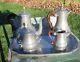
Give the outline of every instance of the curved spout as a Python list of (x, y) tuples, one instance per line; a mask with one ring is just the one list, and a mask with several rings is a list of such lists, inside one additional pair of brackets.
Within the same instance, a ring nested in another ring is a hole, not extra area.
[(44, 18), (40, 17), (39, 20), (39, 28), (36, 32), (36, 35), (40, 36), (42, 32), (42, 19)]

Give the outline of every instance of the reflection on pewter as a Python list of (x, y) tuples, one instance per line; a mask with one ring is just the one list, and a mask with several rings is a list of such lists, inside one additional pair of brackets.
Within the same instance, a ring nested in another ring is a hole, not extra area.
[[(57, 18), (56, 23), (53, 29), (53, 31), (52, 29), (50, 33), (49, 30), (51, 29), (47, 26), (49, 25), (47, 19), (44, 17), (39, 17), (31, 18), (29, 13), (26, 13), (25, 8), (24, 6), (23, 9), (22, 13), (19, 14), (14, 20), (15, 20), (13, 26), (14, 24), (15, 29), (16, 28), (13, 32), (13, 34), (11, 38), (10, 39), (10, 45), (9, 50), (8, 61), (15, 62), (54, 62), (52, 61), (56, 62), (64, 60), (63, 61), (65, 60), (63, 59), (68, 60), (70, 57), (71, 55), (74, 59), (75, 53), (76, 51), (77, 53), (79, 45), (78, 41), (79, 41), (73, 33), (71, 32), (67, 22), (67, 19), (68, 15), (70, 12), (62, 7), (56, 12), (57, 16), (55, 17)], [(58, 57), (58, 61), (57, 59)]]

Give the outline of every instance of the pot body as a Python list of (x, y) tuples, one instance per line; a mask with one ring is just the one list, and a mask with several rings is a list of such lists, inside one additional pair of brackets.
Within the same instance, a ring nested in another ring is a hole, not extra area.
[(68, 40), (65, 33), (58, 33), (57, 37), (56, 38), (55, 49), (58, 50), (62, 51), (66, 49), (68, 42)]
[(63, 8), (61, 8), (57, 13), (57, 21), (55, 27), (56, 32), (61, 31), (65, 31), (67, 36), (68, 35), (71, 33), (67, 20), (68, 16), (70, 12), (70, 11), (67, 10)]

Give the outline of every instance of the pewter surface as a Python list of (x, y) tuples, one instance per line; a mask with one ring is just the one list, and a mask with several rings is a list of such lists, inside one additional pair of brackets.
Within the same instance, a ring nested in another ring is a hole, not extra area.
[[(70, 61), (75, 62), (76, 59), (76, 62), (80, 61), (79, 59), (80, 55), (80, 43), (78, 39), (77, 40), (76, 36), (71, 33), (68, 38), (69, 39), (68, 43), (69, 42), (67, 47), (66, 50), (67, 51), (61, 52), (53, 52), (55, 51), (54, 46), (53, 47), (50, 43), (52, 42), (50, 42), (51, 40), (48, 36), (49, 26), (46, 18), (43, 18), (43, 32), (41, 36), (41, 41), (40, 41), (44, 48), (42, 49), (42, 53), (36, 54), (26, 54), (28, 53), (24, 54), (22, 51), (18, 50), (14, 50), (12, 54), (12, 58), (11, 62), (72, 62)], [(55, 36), (52, 37), (55, 38)], [(36, 28), (36, 25), (35, 26)]]

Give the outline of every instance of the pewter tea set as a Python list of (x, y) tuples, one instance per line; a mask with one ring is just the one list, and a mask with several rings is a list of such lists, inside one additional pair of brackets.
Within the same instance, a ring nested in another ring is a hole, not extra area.
[(51, 31), (54, 33), (50, 34), (49, 33), (50, 29), (51, 30), (49, 26), (49, 24), (46, 18), (44, 17), (39, 17), (31, 18), (31, 15), (30, 14), (26, 12), (25, 7), (24, 7), (22, 12), (13, 20), (15, 21), (14, 24), (15, 30), (13, 31), (12, 36), (10, 39), (10, 43), (8, 57), (8, 61), (11, 62), (52, 62), (55, 60), (51, 60), (49, 59), (48, 61), (48, 58), (52, 58), (58, 56), (68, 55), (77, 51), (79, 46), (79, 42), (78, 44), (79, 40), (77, 38), (71, 31), (68, 24), (67, 19), (70, 12), (69, 10), (65, 9), (62, 7), (58, 10), (56, 12), (56, 16), (52, 16), (56, 18), (56, 20), (54, 20), (54, 18), (50, 20), (52, 20), (56, 22), (55, 25), (54, 24), (53, 26), (54, 22), (50, 22), (52, 23), (53, 30)]

